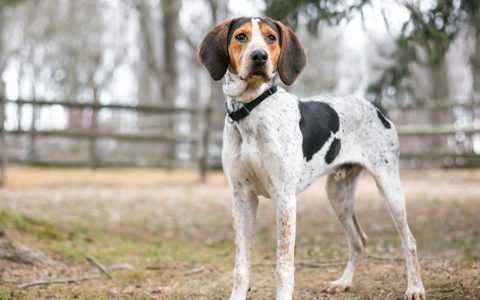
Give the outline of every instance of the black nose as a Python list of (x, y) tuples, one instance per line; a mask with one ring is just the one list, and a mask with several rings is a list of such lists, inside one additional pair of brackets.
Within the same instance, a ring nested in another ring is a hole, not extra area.
[(268, 57), (268, 53), (264, 50), (256, 50), (251, 53), (251, 58), (254, 64), (257, 65), (264, 65), (267, 61)]

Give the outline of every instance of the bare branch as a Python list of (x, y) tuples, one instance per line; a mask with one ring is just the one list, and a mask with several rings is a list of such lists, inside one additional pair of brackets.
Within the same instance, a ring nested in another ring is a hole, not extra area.
[(107, 272), (109, 273), (120, 270), (133, 270), (133, 266), (132, 265), (127, 263), (122, 263), (124, 264), (117, 264), (113, 265), (108, 268), (107, 267)]
[(36, 286), (43, 286), (55, 284), (70, 284), (77, 283), (89, 280), (96, 279), (101, 277), (101, 275), (88, 275), (84, 276), (75, 278), (60, 279), (44, 280), (38, 280), (26, 283), (21, 284), (17, 286), (19, 289), (23, 289)]
[(187, 276), (203, 272), (206, 269), (204, 268), (206, 267), (202, 266), (191, 270), (184, 273), (185, 276)]
[[(89, 280), (101, 278), (102, 275), (94, 274), (96, 275), (87, 275), (79, 277), (70, 278), (50, 279), (42, 279), (17, 285), (18, 289), (24, 289), (29, 287), (38, 286), (43, 286), (55, 284), (72, 284), (81, 282)], [(126, 263), (113, 265), (108, 268), (104, 266), (92, 257), (87, 255), (86, 258), (88, 262), (89, 262), (96, 268), (109, 277), (111, 272), (119, 270), (130, 269), (128, 270), (134, 269), (132, 265)]]
[(92, 257), (87, 255), (85, 258), (89, 262), (102, 273), (106, 275), (108, 277), (110, 277), (109, 271), (105, 268), (102, 264)]

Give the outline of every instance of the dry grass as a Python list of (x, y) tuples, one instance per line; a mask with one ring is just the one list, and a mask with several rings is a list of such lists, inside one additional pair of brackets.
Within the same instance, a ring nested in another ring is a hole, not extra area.
[[(233, 231), (231, 225), (231, 206), (224, 177), (221, 173), (211, 173), (207, 184), (198, 184), (196, 172), (181, 170), (171, 172), (156, 170), (101, 170), (9, 168), (7, 187), (0, 190), (0, 224), (6, 237), (43, 250), (61, 265), (41, 268), (0, 260), (0, 299), (192, 299), (226, 299), (229, 293), (233, 260)], [(426, 288), (430, 299), (480, 299), (480, 171), (404, 171), (403, 180), (407, 194), (409, 219), (417, 241)], [(326, 282), (340, 276), (343, 264), (315, 268), (297, 266), (295, 299), (397, 299), (402, 297), (407, 282), (403, 262), (366, 259), (361, 264), (352, 291), (339, 296), (330, 296), (320, 292)], [(296, 261), (347, 260), (347, 247), (342, 230), (327, 202), (321, 179), (299, 197), (296, 254)], [(367, 256), (401, 257), (399, 240), (385, 206), (376, 191), (375, 185), (368, 176), (363, 176), (357, 194), (357, 212), (359, 220), (370, 239), (366, 251)], [(273, 299), (275, 290), (273, 265), (275, 256), (274, 216), (270, 200), (262, 199), (259, 209), (257, 242), (252, 273), (251, 299)], [(85, 255), (91, 255), (103, 264), (130, 263), (135, 269), (115, 272), (111, 277), (70, 285), (59, 285), (21, 290), (9, 282), (24, 282), (40, 278), (54, 278), (98, 273), (85, 259)]]

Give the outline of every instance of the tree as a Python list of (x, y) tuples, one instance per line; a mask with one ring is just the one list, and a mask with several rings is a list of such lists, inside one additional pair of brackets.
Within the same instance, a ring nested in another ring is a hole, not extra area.
[[(401, 32), (396, 39), (394, 52), (387, 55), (392, 62), (382, 73), (378, 80), (369, 86), (366, 96), (379, 103), (381, 98), (389, 97), (397, 100), (402, 93), (412, 95), (412, 88), (405, 79), (411, 75), (412, 65), (415, 64), (435, 69), (441, 64), (449, 46), (462, 29), (468, 26), (475, 29), (477, 40), (480, 41), (480, 0), (436, 0), (428, 9), (423, 10), (412, 2), (396, 1), (409, 11), (409, 19), (403, 24)], [(324, 22), (329, 25), (336, 25), (343, 21), (348, 21), (357, 13), (362, 14), (363, 8), (371, 2), (367, 0), (359, 0), (353, 4), (349, 5), (342, 1), (330, 0), (302, 0), (298, 1), (278, 0), (267, 0), (266, 15), (285, 21), (292, 26), (297, 26), (299, 15), (304, 16), (308, 21), (308, 27), (311, 33), (316, 33), (319, 23)], [(476, 93), (480, 99), (480, 79), (476, 79)], [(475, 63), (476, 59), (471, 61), (476, 69), (480, 68), (480, 63)], [(479, 47), (475, 53), (480, 52), (480, 42), (476, 43)], [(388, 22), (385, 18), (386, 26)], [(480, 74), (477, 70), (476, 74)]]
[(319, 22), (325, 22), (329, 25), (337, 25), (341, 22), (350, 20), (356, 13), (361, 13), (364, 6), (370, 3), (370, 0), (359, 0), (353, 4), (347, 4), (346, 1), (328, 0), (300, 0), (296, 1), (284, 0), (266, 0), (267, 6), (265, 12), (268, 17), (282, 21), (295, 28), (298, 25), (299, 15), (303, 15), (308, 19), (307, 27), (311, 33), (317, 33)]
[(5, 65), (6, 59), (3, 47), (3, 38), (4, 18), (4, 10), (9, 6), (14, 6), (19, 4), (25, 1), (26, 0), (0, 0), (0, 77), (3, 72)]
[[(399, 36), (396, 40), (396, 49), (390, 56), (393, 62), (390, 67), (386, 68), (379, 80), (370, 86), (367, 92), (372, 100), (380, 102), (380, 98), (388, 96), (394, 98), (399, 98), (400, 93), (405, 92), (409, 95), (415, 97), (414, 93), (409, 85), (405, 83), (405, 79), (411, 75), (412, 65), (415, 64), (428, 67), (434, 70), (440, 68), (444, 58), (451, 43), (466, 26), (472, 26), (479, 29), (479, 14), (480, 2), (473, 0), (464, 0), (460, 1), (450, 0), (439, 0), (430, 8), (422, 12), (418, 6), (410, 4), (404, 4), (410, 14), (410, 18), (403, 24), (401, 32)], [(395, 93), (386, 93), (393, 88)]]

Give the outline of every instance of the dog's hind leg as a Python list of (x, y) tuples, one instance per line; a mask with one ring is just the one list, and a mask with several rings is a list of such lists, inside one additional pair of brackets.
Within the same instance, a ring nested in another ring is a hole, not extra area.
[(352, 165), (344, 176), (339, 177), (336, 172), (329, 175), (327, 179), (327, 183), (326, 187), (329, 200), (332, 207), (345, 230), (348, 239), (349, 251), (349, 260), (343, 274), (338, 280), (330, 282), (325, 291), (329, 293), (333, 293), (346, 291), (351, 287), (354, 274), (361, 257), (362, 251), (366, 244), (367, 238), (365, 234), (361, 229), (356, 219), (354, 211), (354, 194), (358, 178), (363, 168), (358, 165)]
[(407, 223), (407, 218), (404, 193), (401, 184), (398, 168), (398, 160), (391, 159), (392, 165), (382, 167), (375, 172), (372, 172), (376, 181), (379, 191), (387, 203), (389, 210), (400, 236), (407, 269), (408, 281), (407, 291), (404, 298), (410, 300), (425, 299), (425, 292), (420, 273), (420, 267), (417, 256), (416, 243)]

